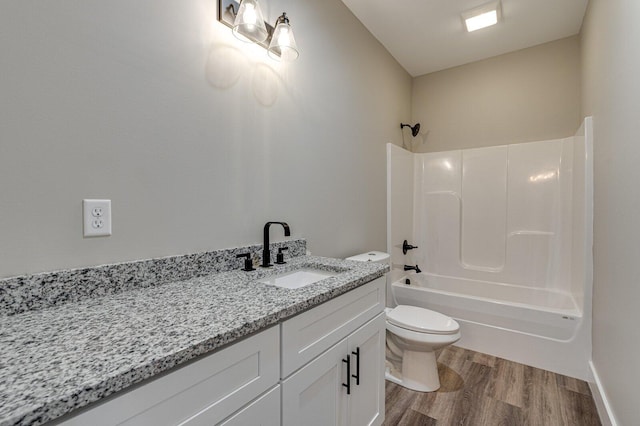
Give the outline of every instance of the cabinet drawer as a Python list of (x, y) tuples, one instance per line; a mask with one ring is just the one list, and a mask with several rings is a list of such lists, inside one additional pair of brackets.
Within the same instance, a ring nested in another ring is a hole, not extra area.
[(95, 426), (122, 425), (210, 425), (221, 421), (271, 387), (277, 384), (279, 376), (279, 327), (273, 327), (255, 335), (151, 381), (75, 416), (65, 420), (60, 424), (67, 425), (89, 425)]
[(220, 426), (245, 426), (249, 425), (256, 426), (281, 426), (281, 391), (280, 384), (270, 391), (219, 425)]
[(283, 379), (339, 341), (344, 338), (384, 309), (386, 281), (385, 276), (377, 279), (294, 317), (281, 324), (282, 354), (282, 360), (281, 373)]

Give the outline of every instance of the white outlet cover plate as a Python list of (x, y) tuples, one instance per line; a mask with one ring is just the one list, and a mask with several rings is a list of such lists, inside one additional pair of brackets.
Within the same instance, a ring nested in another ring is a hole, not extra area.
[(83, 199), (83, 233), (84, 237), (89, 237), (108, 236), (112, 235), (111, 216), (111, 200), (97, 199)]

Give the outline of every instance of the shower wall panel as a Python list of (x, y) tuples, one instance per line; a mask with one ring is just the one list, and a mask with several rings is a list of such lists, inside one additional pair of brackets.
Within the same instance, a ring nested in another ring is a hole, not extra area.
[(562, 278), (571, 267), (560, 263), (571, 245), (571, 227), (566, 225), (571, 216), (571, 190), (572, 138), (485, 148), (422, 154), (415, 156), (415, 202), (414, 223), (415, 239), (425, 248), (416, 260), (423, 270), (436, 274), (535, 287), (568, 290), (569, 281)]
[(472, 270), (495, 272), (501, 271), (505, 267), (506, 249), (507, 180), (507, 158), (508, 150), (506, 146), (488, 148), (462, 150), (462, 187), (461, 196), (462, 200), (461, 245), (461, 262), (464, 268)]

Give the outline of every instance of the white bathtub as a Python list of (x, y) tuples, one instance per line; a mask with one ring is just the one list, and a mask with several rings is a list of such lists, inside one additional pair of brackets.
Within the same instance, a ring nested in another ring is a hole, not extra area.
[[(576, 359), (588, 358), (588, 354), (584, 353), (584, 339), (589, 337), (585, 335), (582, 314), (570, 294), (551, 290), (441, 276), (425, 273), (412, 273), (391, 284), (395, 303), (422, 307), (443, 313), (456, 319), (461, 324), (462, 338), (456, 345), (583, 379), (588, 379), (587, 362), (575, 363)], [(405, 284), (405, 278), (410, 278), (411, 285)]]
[[(389, 144), (387, 150), (387, 250), (391, 255), (392, 268), (389, 274), (388, 303), (393, 306), (394, 293), (398, 303), (421, 306), (453, 317), (461, 324), (462, 338), (456, 345), (559, 373), (588, 380), (591, 348), (593, 206), (592, 121), (589, 117), (573, 137), (508, 145), (415, 154)], [(424, 273), (410, 273), (411, 286), (403, 285), (406, 265), (420, 265)], [(418, 247), (408, 252), (403, 250), (403, 240)]]

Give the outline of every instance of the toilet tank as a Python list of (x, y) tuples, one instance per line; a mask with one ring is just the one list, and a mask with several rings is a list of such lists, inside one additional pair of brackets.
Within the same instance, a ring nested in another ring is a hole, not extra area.
[[(364, 253), (360, 254), (346, 258), (345, 260), (351, 260), (356, 261), (367, 262), (386, 263), (390, 265), (390, 256), (388, 253), (376, 251), (371, 251)], [(385, 273), (386, 283), (386, 307), (396, 307), (393, 296), (391, 292), (391, 286), (389, 282), (389, 275)]]
[(376, 251), (371, 251), (364, 253), (360, 254), (346, 258), (346, 260), (351, 260), (365, 262), (388, 263), (390, 262), (390, 255), (387, 253)]

